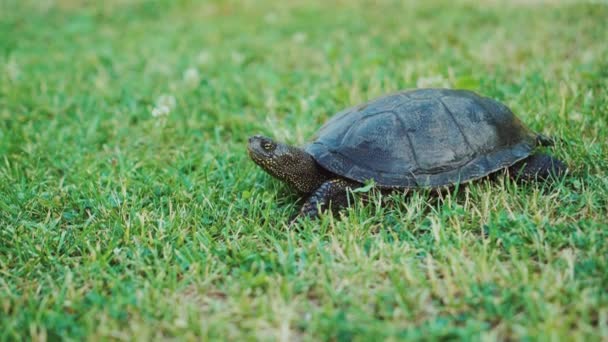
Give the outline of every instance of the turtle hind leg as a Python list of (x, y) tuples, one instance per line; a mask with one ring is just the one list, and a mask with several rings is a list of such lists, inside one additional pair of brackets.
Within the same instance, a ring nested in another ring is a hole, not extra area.
[(555, 177), (557, 178), (563, 175), (567, 171), (567, 167), (564, 162), (549, 155), (538, 153), (532, 155), (525, 159), (509, 167), (509, 173), (514, 179), (527, 181), (536, 179), (545, 180), (551, 177)]
[(330, 207), (333, 209), (339, 209), (348, 205), (348, 189), (355, 188), (361, 185), (359, 183), (341, 178), (335, 178), (325, 182), (314, 191), (302, 206), (298, 215), (294, 220), (300, 217), (304, 217), (317, 218), (322, 211)]
[(553, 146), (555, 145), (555, 141), (554, 138), (542, 134), (538, 134), (536, 137), (537, 144), (540, 146), (546, 147)]

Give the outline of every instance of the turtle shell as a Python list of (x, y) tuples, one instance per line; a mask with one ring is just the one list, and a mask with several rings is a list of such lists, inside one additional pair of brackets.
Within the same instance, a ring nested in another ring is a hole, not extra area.
[(507, 106), (496, 101), (465, 90), (433, 89), (418, 89), (385, 96), (346, 110), (337, 114), (320, 129), (314, 141), (304, 148), (322, 167), (340, 176), (361, 182), (373, 179), (378, 187), (395, 188), (437, 187), (465, 182), (482, 177), (513, 164), (529, 156), (536, 145), (536, 135), (523, 125)]

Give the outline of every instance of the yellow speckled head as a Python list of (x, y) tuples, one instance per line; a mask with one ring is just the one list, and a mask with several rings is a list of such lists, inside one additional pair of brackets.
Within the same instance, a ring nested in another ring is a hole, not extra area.
[(276, 178), (287, 183), (303, 193), (309, 193), (315, 190), (324, 181), (328, 179), (328, 173), (319, 167), (312, 157), (302, 149), (273, 141), (272, 139), (267, 137), (257, 135), (249, 138), (247, 149), (249, 155), (254, 162), (271, 175)]

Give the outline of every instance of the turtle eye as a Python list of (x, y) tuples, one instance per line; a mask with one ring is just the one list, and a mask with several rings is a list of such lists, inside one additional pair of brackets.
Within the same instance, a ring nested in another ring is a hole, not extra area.
[(273, 148), (273, 144), (270, 142), (267, 141), (262, 143), (262, 148), (266, 151), (271, 151)]

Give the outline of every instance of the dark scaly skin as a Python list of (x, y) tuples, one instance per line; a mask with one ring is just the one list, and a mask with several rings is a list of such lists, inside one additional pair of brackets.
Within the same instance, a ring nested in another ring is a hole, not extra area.
[(248, 147), (248, 151), (249, 155), (253, 161), (272, 176), (286, 183), (300, 192), (306, 194), (312, 193), (326, 181), (336, 177), (336, 176), (320, 167), (309, 154), (299, 148), (275, 142), (269, 138), (261, 136), (254, 136), (249, 138)]
[(336, 209), (348, 206), (348, 191), (360, 187), (360, 183), (342, 178), (335, 178), (325, 182), (313, 192), (302, 206), (298, 216), (301, 217), (308, 217), (313, 218), (318, 217), (320, 213), (329, 207)]
[(248, 152), (252, 160), (272, 176), (286, 183), (300, 192), (309, 196), (299, 212), (298, 217), (317, 217), (321, 211), (332, 208), (337, 210), (348, 205), (348, 189), (358, 188), (362, 184), (335, 175), (321, 168), (310, 155), (300, 148), (278, 143), (269, 138), (260, 136), (249, 137)]
[(567, 170), (566, 165), (561, 161), (546, 154), (537, 153), (515, 164), (508, 168), (510, 176), (517, 180), (525, 181), (534, 180), (545, 180), (551, 177), (561, 177)]
[[(361, 183), (344, 178), (327, 171), (318, 165), (314, 159), (303, 149), (276, 142), (269, 138), (260, 136), (249, 137), (248, 152), (252, 160), (272, 176), (286, 183), (302, 193), (310, 195), (301, 208), (297, 217), (305, 217), (316, 218), (324, 210), (330, 208), (337, 210), (348, 205), (348, 190), (360, 187)], [(552, 177), (558, 177), (564, 174), (567, 169), (564, 163), (557, 159), (545, 154), (537, 153), (513, 165), (508, 168), (510, 176), (518, 180), (542, 180)]]

